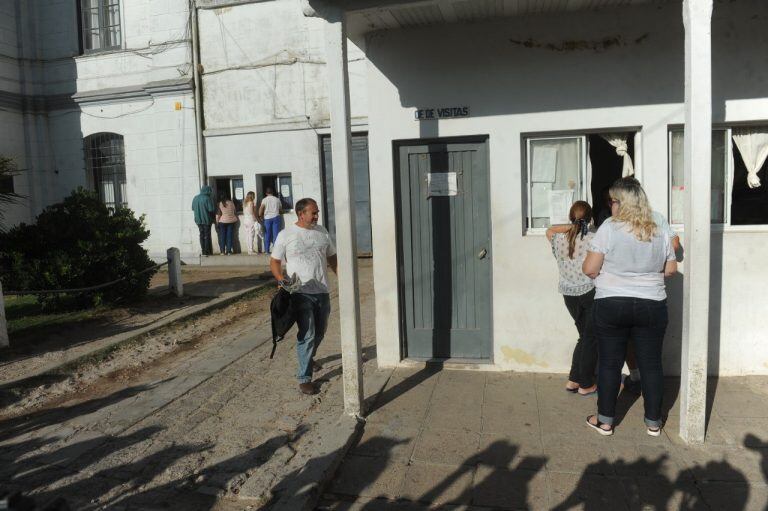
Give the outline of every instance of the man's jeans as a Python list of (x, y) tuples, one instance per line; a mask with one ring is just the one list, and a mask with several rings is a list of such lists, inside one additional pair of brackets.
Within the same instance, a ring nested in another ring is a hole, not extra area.
[(668, 321), (666, 300), (659, 301), (627, 297), (609, 297), (595, 300), (593, 307), (595, 331), (599, 348), (598, 401), (598, 421), (608, 424), (613, 424), (616, 410), (616, 404), (621, 382), (621, 370), (624, 363), (628, 341), (632, 339), (635, 347), (637, 360), (641, 375), (641, 382), (645, 413), (645, 422), (647, 426), (656, 428), (661, 426), (662, 422), (663, 373), (662, 368), (662, 344)]
[(297, 377), (300, 383), (307, 383), (312, 381), (313, 369), (313, 360), (318, 348), (324, 337), (330, 312), (330, 300), (328, 294), (313, 294), (293, 293), (291, 299), (296, 315), (298, 328), (297, 345), (298, 371)]
[(594, 333), (593, 322), (593, 305), (595, 290), (594, 289), (580, 296), (563, 296), (565, 305), (573, 318), (579, 334), (579, 338), (573, 352), (572, 361), (569, 377), (570, 381), (578, 383), (581, 388), (588, 388), (594, 386), (594, 378), (597, 361), (597, 346)]
[(213, 251), (212, 244), (211, 228), (211, 224), (197, 224), (199, 229), (199, 238), (201, 249), (201, 253), (204, 255), (212, 255)]
[(264, 244), (266, 252), (271, 252), (280, 230), (281, 216), (276, 217), (264, 220), (264, 226), (265, 230), (264, 235)]

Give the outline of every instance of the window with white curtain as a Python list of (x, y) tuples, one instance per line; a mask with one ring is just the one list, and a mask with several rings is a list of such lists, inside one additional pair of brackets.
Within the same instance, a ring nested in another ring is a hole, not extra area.
[[(554, 224), (569, 223), (568, 213), (574, 201), (583, 200), (590, 202), (601, 199), (610, 184), (620, 177), (634, 175), (634, 148), (637, 131), (606, 131), (601, 133), (581, 133), (559, 136), (531, 136), (525, 138), (526, 158), (527, 229), (542, 229)], [(607, 207), (602, 203), (593, 205), (593, 211), (596, 221), (599, 213)]]
[(85, 156), (87, 166), (92, 183), (100, 198), (109, 209), (113, 210), (127, 206), (125, 156), (123, 138), (120, 134), (109, 133), (98, 133), (85, 138)]
[[(768, 129), (749, 127), (714, 128), (712, 133), (711, 220), (712, 224), (735, 225), (759, 225), (768, 224), (768, 161)], [(683, 224), (684, 198), (684, 173), (683, 146), (684, 134), (682, 129), (672, 129), (670, 133), (669, 146), (670, 194), (669, 198), (670, 224)]]
[(122, 40), (120, 17), (120, 0), (80, 0), (82, 44), (83, 51), (87, 53), (110, 50), (120, 48)]

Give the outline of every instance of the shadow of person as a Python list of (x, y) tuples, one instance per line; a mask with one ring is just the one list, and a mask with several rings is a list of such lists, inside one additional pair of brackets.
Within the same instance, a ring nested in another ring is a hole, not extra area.
[[(749, 496), (749, 487), (748, 482), (743, 474), (724, 460), (709, 462), (705, 465), (695, 465), (689, 469), (689, 473), (698, 484), (694, 486), (685, 483), (688, 478), (684, 473), (680, 475), (675, 484), (682, 493), (682, 499), (678, 509), (688, 511), (708, 511), (714, 509), (726, 509), (730, 511), (741, 511), (746, 509)], [(700, 482), (715, 481), (720, 484), (710, 492), (705, 491)]]
[[(437, 505), (439, 498), (443, 495), (464, 475), (475, 471), (477, 467), (485, 467), (491, 470), (478, 484), (469, 486), (460, 495), (448, 501), (463, 504), (471, 503), (492, 508), (529, 508), (529, 483), (546, 464), (546, 458), (529, 456), (518, 459), (519, 447), (504, 440), (498, 440), (489, 445), (486, 449), (470, 457), (440, 482), (417, 498), (418, 502)], [(516, 468), (512, 466), (517, 461)]]
[[(623, 502), (616, 502), (616, 499), (629, 498), (632, 509), (666, 509), (675, 489), (670, 479), (662, 473), (667, 459), (667, 455), (661, 455), (653, 461), (642, 457), (631, 463), (622, 459), (612, 462), (602, 458), (586, 467), (572, 493), (562, 502), (553, 508), (552, 511), (564, 511), (576, 508), (586, 511), (593, 511), (626, 507)], [(635, 479), (625, 476), (640, 476), (647, 480), (650, 475), (654, 484), (650, 491), (644, 491)], [(623, 476), (621, 479), (612, 476)]]
[[(745, 436), (743, 444), (747, 449), (752, 450), (761, 455), (761, 470), (766, 483), (768, 483), (768, 441), (763, 441), (753, 434), (750, 433)], [(768, 503), (766, 506), (766, 510), (768, 510)]]
[[(381, 436), (375, 436), (360, 444), (354, 450), (358, 452), (376, 453), (375, 457), (362, 456), (346, 457), (342, 463), (334, 478), (334, 484), (344, 488), (345, 493), (359, 495), (368, 487), (379, 479), (389, 465), (393, 448), (408, 441)], [(291, 499), (295, 498), (298, 503), (309, 494), (311, 500), (316, 502), (319, 498), (321, 487), (318, 481), (319, 475), (328, 471), (331, 465), (335, 467), (332, 462), (337, 456), (337, 450), (323, 456), (311, 459), (302, 467), (283, 477), (270, 491), (272, 495), (269, 501), (262, 505), (261, 509), (268, 509), (279, 501), (286, 503), (285, 509), (290, 509)], [(361, 509), (370, 509), (369, 505), (378, 505), (374, 500)], [(332, 493), (334, 488), (329, 488)], [(377, 498), (387, 498), (383, 496)]]

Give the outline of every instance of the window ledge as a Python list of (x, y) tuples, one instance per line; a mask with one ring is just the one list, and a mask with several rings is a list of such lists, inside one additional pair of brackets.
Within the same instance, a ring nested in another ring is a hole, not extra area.
[[(715, 224), (711, 224), (711, 232), (722, 233), (768, 233), (768, 225), (737, 225)], [(681, 224), (674, 224), (670, 226), (675, 232), (684, 233), (684, 226)]]

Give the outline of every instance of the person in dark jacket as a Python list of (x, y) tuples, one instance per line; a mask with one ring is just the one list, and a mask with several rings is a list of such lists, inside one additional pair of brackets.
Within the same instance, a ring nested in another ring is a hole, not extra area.
[(200, 193), (193, 198), (192, 205), (192, 209), (194, 213), (194, 218), (199, 230), (199, 237), (202, 255), (207, 256), (212, 255), (213, 251), (212, 246), (211, 227), (214, 222), (215, 206), (212, 196), (212, 188), (206, 185), (201, 188)]

